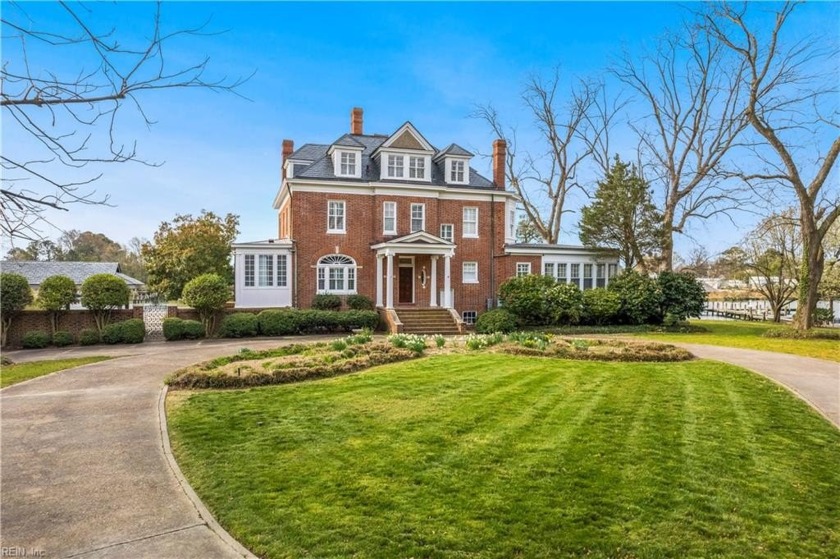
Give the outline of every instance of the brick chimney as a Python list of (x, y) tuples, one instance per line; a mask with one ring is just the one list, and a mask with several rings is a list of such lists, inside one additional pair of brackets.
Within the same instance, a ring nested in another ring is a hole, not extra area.
[(506, 141), (502, 139), (498, 139), (493, 142), (493, 180), (498, 190), (505, 190), (506, 186), (506, 175), (505, 171), (506, 161)]
[(358, 107), (354, 107), (351, 112), (351, 134), (356, 135), (363, 135), (363, 109)]
[(286, 176), (285, 163), (287, 159), (291, 156), (294, 151), (294, 144), (293, 140), (288, 139), (284, 139), (282, 143), (281, 175), (284, 179)]

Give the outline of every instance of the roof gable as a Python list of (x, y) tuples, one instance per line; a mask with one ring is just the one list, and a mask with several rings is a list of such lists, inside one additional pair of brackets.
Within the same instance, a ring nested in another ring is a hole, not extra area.
[(396, 148), (397, 149), (408, 149), (435, 152), (434, 148), (410, 122), (406, 122), (381, 145), (380, 149)]

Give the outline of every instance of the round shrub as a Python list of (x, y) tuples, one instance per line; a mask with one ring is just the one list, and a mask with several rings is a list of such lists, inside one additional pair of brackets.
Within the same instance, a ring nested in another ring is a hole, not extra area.
[(557, 283), (548, 291), (546, 304), (549, 310), (551, 318), (551, 324), (571, 325), (580, 322), (583, 310), (583, 295), (577, 285), (569, 283)]
[(691, 273), (666, 272), (661, 273), (657, 280), (662, 295), (661, 313), (664, 317), (669, 315), (678, 322), (683, 321), (690, 317), (699, 317), (705, 307), (706, 299), (706, 291)]
[(595, 289), (587, 290), (583, 292), (583, 321), (589, 324), (599, 325), (612, 324), (618, 322), (618, 314), (621, 308), (621, 297), (616, 293), (603, 288), (597, 288)]
[(268, 336), (278, 336), (291, 335), (297, 333), (299, 329), (300, 317), (300, 312), (293, 309), (281, 309), (277, 310), (267, 310), (260, 312), (257, 316), (258, 331), (261, 335)]
[(223, 309), (230, 295), (227, 281), (217, 274), (210, 273), (201, 275), (189, 281), (184, 287), (181, 297), (184, 302), (198, 311), (200, 317), (205, 329), (205, 336), (212, 335), (215, 325), (215, 314)]
[(61, 347), (65, 347), (74, 344), (75, 342), (73, 335), (67, 331), (57, 331), (53, 336), (52, 342), (54, 346)]
[(47, 332), (41, 331), (29, 331), (24, 334), (22, 338), (22, 346), (26, 349), (39, 349), (47, 347), (50, 343), (50, 336)]
[(338, 295), (328, 294), (318, 294), (313, 299), (311, 306), (313, 309), (320, 310), (329, 310), (338, 311), (341, 307), (341, 300)]
[(130, 296), (130, 291), (125, 282), (114, 274), (95, 274), (87, 278), (81, 286), (81, 303), (93, 313), (97, 328), (101, 331), (108, 322), (112, 310), (128, 305)]
[(190, 339), (188, 340), (199, 339), (205, 337), (205, 327), (201, 322), (194, 320), (182, 320), (182, 326), (183, 330), (182, 339)]
[(101, 342), (108, 344), (117, 344), (122, 342), (121, 322), (106, 325), (102, 330), (101, 335)]
[(662, 319), (661, 306), (662, 294), (658, 284), (655, 280), (631, 270), (627, 270), (610, 281), (607, 289), (617, 294), (621, 300), (621, 306), (619, 312), (619, 318), (622, 323), (629, 324), (659, 324)]
[(60, 315), (63, 311), (66, 311), (75, 300), (76, 296), (76, 286), (74, 281), (70, 277), (59, 275), (54, 275), (44, 279), (39, 288), (37, 299), (37, 305), (50, 313), (51, 324), (51, 328), (54, 332), (57, 328)]
[(175, 341), (183, 339), (184, 332), (183, 321), (182, 319), (175, 317), (168, 317), (163, 320), (163, 324), (162, 326), (164, 338), (168, 341)]
[(252, 337), (257, 335), (258, 327), (257, 315), (250, 313), (236, 313), (226, 316), (222, 321), (219, 334), (223, 337), (230, 338)]
[(505, 309), (494, 309), (481, 314), (476, 321), (475, 326), (476, 332), (481, 334), (498, 332), (507, 333), (516, 329), (517, 325), (516, 317), (512, 313)]
[(122, 343), (130, 344), (143, 343), (145, 336), (145, 324), (143, 320), (139, 319), (130, 319), (118, 323), (120, 327), (120, 335)]
[(27, 280), (23, 275), (12, 273), (0, 273), (0, 316), (2, 316), (2, 329), (0, 329), (0, 345), (5, 345), (6, 341), (6, 337), (12, 322), (13, 317), (31, 303), (33, 299), (32, 292)]
[(80, 345), (84, 346), (88, 346), (93, 345), (100, 343), (100, 336), (99, 332), (95, 329), (82, 329), (79, 334), (79, 341)]
[(550, 303), (549, 292), (558, 285), (555, 279), (549, 276), (535, 275), (526, 275), (526, 276), (511, 278), (500, 286), (499, 298), (505, 309), (514, 314), (521, 323), (533, 325), (544, 325), (549, 324), (554, 320), (553, 309)]
[(374, 310), (374, 302), (369, 298), (363, 295), (351, 295), (347, 297), (347, 304), (350, 309), (355, 310)]

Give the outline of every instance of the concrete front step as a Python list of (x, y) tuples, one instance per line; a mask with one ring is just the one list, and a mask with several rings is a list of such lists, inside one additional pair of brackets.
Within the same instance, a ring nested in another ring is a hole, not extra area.
[(460, 333), (456, 322), (448, 310), (444, 309), (430, 309), (404, 309), (396, 311), (398, 317), (403, 324), (403, 331), (407, 333), (439, 334), (450, 335), (455, 335)]

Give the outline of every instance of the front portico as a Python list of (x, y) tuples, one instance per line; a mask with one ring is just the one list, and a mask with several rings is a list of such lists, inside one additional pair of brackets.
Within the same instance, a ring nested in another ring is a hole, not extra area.
[[(414, 305), (452, 309), (451, 262), (456, 247), (453, 243), (423, 231), (419, 231), (402, 237), (376, 244), (370, 248), (376, 252), (376, 306), (388, 309), (395, 308), (395, 282), (397, 286), (397, 301), (399, 305)], [(443, 286), (439, 297), (438, 261), (443, 258)], [(426, 267), (428, 261), (428, 274)]]

